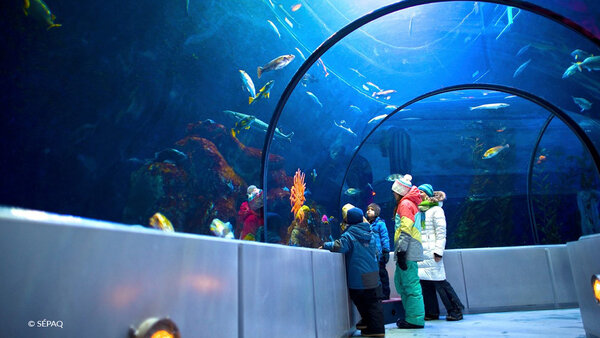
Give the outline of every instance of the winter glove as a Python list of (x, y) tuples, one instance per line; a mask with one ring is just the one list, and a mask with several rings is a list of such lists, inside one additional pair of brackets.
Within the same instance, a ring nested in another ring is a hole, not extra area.
[(383, 251), (382, 254), (381, 261), (385, 264), (387, 264), (389, 260), (390, 256), (389, 252), (387, 251)]
[(396, 263), (399, 268), (404, 271), (407, 270), (406, 256), (406, 252), (402, 252), (396, 251)]

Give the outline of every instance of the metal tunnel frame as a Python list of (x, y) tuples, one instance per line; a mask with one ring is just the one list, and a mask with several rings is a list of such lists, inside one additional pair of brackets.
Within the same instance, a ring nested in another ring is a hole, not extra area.
[(341, 198), (343, 187), (343, 182), (345, 182), (351, 165), (359, 151), (374, 132), (387, 120), (401, 110), (417, 102), (433, 96), (449, 92), (464, 90), (492, 90), (518, 96), (538, 105), (542, 107), (551, 113), (550, 117), (546, 120), (538, 135), (528, 166), (527, 189), (527, 198), (531, 227), (535, 244), (539, 244), (539, 239), (537, 236), (537, 229), (533, 215), (533, 207), (530, 195), (531, 184), (533, 165), (537, 148), (545, 131), (553, 117), (557, 117), (569, 127), (589, 152), (595, 164), (599, 176), (600, 174), (600, 154), (589, 137), (579, 125), (567, 114), (549, 102), (533, 94), (511, 87), (494, 84), (466, 84), (447, 87), (427, 93), (411, 100), (399, 107), (378, 123), (363, 139), (350, 159), (341, 183), (338, 202), (338, 208), (341, 204)]
[[(264, 191), (268, 191), (268, 157), (275, 130), (281, 114), (291, 94), (305, 74), (320, 57), (332, 47), (348, 35), (361, 27), (386, 15), (409, 8), (428, 4), (452, 2), (470, 2), (463, 0), (406, 0), (382, 7), (361, 17), (350, 23), (332, 35), (326, 40), (307, 58), (294, 75), (284, 90), (271, 117), (266, 133), (261, 158), (261, 184)], [(523, 97), (544, 107), (558, 117), (572, 130), (591, 153), (598, 172), (600, 173), (600, 156), (591, 141), (575, 121), (559, 109), (548, 102), (518, 89), (503, 86), (479, 84), (481, 85), (460, 85), (446, 88), (423, 95), (406, 103), (380, 122), (361, 143), (353, 155), (350, 164), (368, 136), (398, 110), (423, 98), (442, 93), (462, 89), (488, 89), (502, 91)], [(596, 37), (589, 31), (568, 18), (540, 6), (522, 0), (484, 0), (480, 2), (493, 3), (518, 8), (547, 18), (583, 36), (600, 48), (600, 39)], [(263, 194), (265, 210), (263, 217), (266, 229), (267, 225), (267, 193)], [(347, 170), (344, 179), (346, 178)]]

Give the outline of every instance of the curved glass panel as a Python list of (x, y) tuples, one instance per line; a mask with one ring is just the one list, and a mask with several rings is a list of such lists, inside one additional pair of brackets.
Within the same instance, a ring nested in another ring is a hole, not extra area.
[[(415, 185), (430, 183), (436, 190), (445, 191), (447, 198), (443, 205), (448, 225), (447, 247), (454, 248), (519, 245), (534, 244), (528, 217), (526, 185), (527, 168), (537, 137), (531, 130), (540, 130), (547, 116), (547, 112), (529, 101), (503, 93), (477, 90), (470, 90), (437, 95), (407, 107), (405, 112), (399, 112), (391, 117), (373, 133), (354, 161), (368, 161), (373, 173), (373, 180), (357, 187), (363, 194), (350, 194), (351, 190), (345, 190), (341, 197), (341, 204), (348, 202), (363, 208), (373, 200), (382, 207), (382, 215), (389, 225), (390, 233), (394, 231), (393, 214), (396, 205), (391, 192), (393, 175), (411, 174)], [(363, 182), (353, 182), (351, 178), (363, 176), (352, 162), (345, 186), (351, 187)], [(509, 106), (494, 109), (492, 105), (500, 101), (508, 102)]]
[[(211, 224), (223, 230), (217, 219), (230, 224), (238, 239), (247, 220), (249, 232), (255, 239), (263, 217), (259, 206), (249, 204), (248, 186), (260, 185), (261, 155), (266, 130), (279, 97), (297, 68), (324, 40), (355, 19), (387, 3), (379, 0), (355, 2), (332, 0), (311, 3), (290, 1), (234, 2), (164, 2), (84, 4), (72, 6), (46, 0), (59, 25), (50, 27), (45, 19), (24, 15), (21, 3), (8, 3), (4, 40), (6, 49), (13, 51), (2, 61), (0, 102), (7, 112), (2, 124), (3, 158), (0, 204), (148, 226), (150, 218), (158, 211), (169, 219), (176, 231), (213, 235)], [(350, 166), (352, 172), (371, 172), (375, 181), (378, 169), (365, 160), (348, 162), (355, 148), (377, 123), (377, 118), (416, 96), (440, 87), (466, 83), (499, 83), (532, 92), (565, 109), (598, 144), (598, 72), (592, 64), (576, 66), (562, 79), (564, 72), (589, 54), (600, 55), (584, 38), (552, 21), (509, 7), (481, 2), (457, 2), (418, 6), (384, 17), (357, 30), (325, 54), (296, 88), (279, 121), (274, 142), (270, 150), (268, 208), (278, 215), (267, 215), (278, 226), (270, 241), (289, 243), (289, 225), (294, 221), (289, 199), (296, 169), (304, 171), (311, 233), (316, 234), (306, 246), (314, 246), (337, 231), (331, 221), (323, 222), (323, 215), (339, 217), (338, 202), (345, 170)], [(598, 6), (594, 1), (536, 1), (567, 15), (596, 33)], [(455, 92), (442, 98), (452, 101), (473, 100)], [(249, 104), (249, 78), (259, 95)], [(349, 187), (363, 184), (361, 177), (348, 177)], [(286, 55), (295, 55), (290, 63), (277, 59)], [(406, 146), (395, 137), (396, 149)], [(404, 171), (420, 165), (413, 160)], [(467, 126), (448, 124), (456, 130)]]
[(560, 244), (576, 240), (581, 236), (600, 232), (600, 182), (596, 171), (587, 150), (583, 148), (580, 142), (563, 123), (554, 119), (547, 128), (536, 151), (532, 175), (531, 196), (536, 226), (537, 235), (541, 244)]

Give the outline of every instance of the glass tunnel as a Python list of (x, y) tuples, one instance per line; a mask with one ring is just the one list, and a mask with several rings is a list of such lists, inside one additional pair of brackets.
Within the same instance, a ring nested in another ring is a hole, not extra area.
[[(60, 28), (15, 13), (6, 23), (5, 43), (14, 53), (5, 57), (4, 67), (3, 176), (0, 204), (79, 216), (138, 226), (165, 228), (180, 232), (316, 248), (340, 235), (341, 207), (348, 202), (364, 210), (371, 203), (378, 203), (391, 235), (394, 229), (392, 183), (398, 175), (411, 174), (415, 185), (428, 183), (448, 196), (443, 206), (448, 220), (447, 249), (567, 243), (587, 234), (600, 233), (600, 36), (599, 5), (593, 1), (378, 1), (276, 1), (200, 2), (125, 4), (109, 1), (103, 9), (68, 6), (47, 1)], [(22, 9), (11, 4), (14, 13)]]

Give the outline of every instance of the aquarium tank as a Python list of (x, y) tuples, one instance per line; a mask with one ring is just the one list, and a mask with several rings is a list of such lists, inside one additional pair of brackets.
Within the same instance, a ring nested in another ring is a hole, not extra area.
[(448, 223), (447, 248), (491, 247), (565, 243), (600, 231), (600, 3), (593, 0), (500, 1), (266, 0), (216, 1), (212, 0), (67, 2), (55, 0), (13, 0), (3, 3), (1, 74), (2, 140), (0, 204), (119, 223), (126, 227), (151, 227), (159, 230), (314, 248), (341, 235), (342, 206), (348, 203), (365, 210), (369, 203), (378, 203), (390, 234), (394, 234), (392, 185), (395, 179), (409, 173), (415, 185), (427, 183), (448, 196), (443, 205)]

